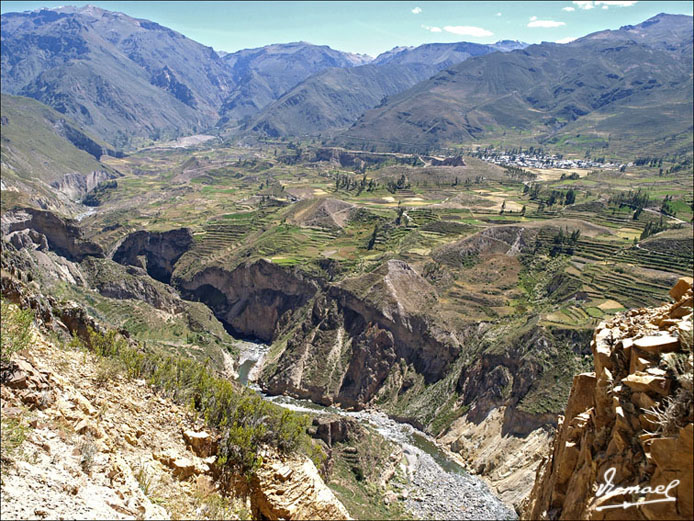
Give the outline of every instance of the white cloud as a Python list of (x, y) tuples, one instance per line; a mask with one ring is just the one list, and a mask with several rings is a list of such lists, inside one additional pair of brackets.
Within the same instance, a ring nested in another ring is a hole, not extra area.
[(493, 33), (485, 29), (479, 27), (469, 26), (444, 26), (443, 30), (450, 33), (458, 35), (466, 36), (479, 37), (492, 36)]
[(575, 38), (577, 37), (567, 37), (560, 39), (554, 43), (563, 44), (569, 43), (577, 39)]
[(577, 6), (580, 9), (587, 10), (592, 9), (596, 6), (592, 0), (588, 0), (586, 1), (573, 1), (573, 4)]
[(530, 21), (534, 21), (538, 19), (537, 16), (532, 16), (530, 19)]
[[(579, 9), (588, 10), (592, 9), (598, 6), (602, 6), (602, 9), (607, 9), (611, 6), (618, 7), (630, 7), (636, 4), (638, 2), (634, 0), (597, 0), (595, 1), (591, 0), (586, 1), (573, 1), (573, 4), (577, 6)], [(568, 10), (568, 8), (564, 8), (564, 10)]]
[(574, 9), (576, 8), (568, 6), (570, 7), (566, 7), (562, 8), (562, 10), (568, 12), (572, 12), (576, 10)]
[(563, 22), (547, 20), (535, 20), (528, 23), (527, 27), (536, 28), (553, 28), (562, 26), (567, 25)]
[(442, 32), (442, 29), (439, 27), (433, 26), (429, 26), (423, 25), (420, 27), (424, 28), (424, 29), (434, 33), (438, 33)]
[(422, 9), (421, 8), (417, 6), (411, 10), (412, 13), (416, 15), (421, 13), (422, 11)]
[(497, 12), (496, 15), (498, 17), (502, 16), (502, 13), (501, 12)]

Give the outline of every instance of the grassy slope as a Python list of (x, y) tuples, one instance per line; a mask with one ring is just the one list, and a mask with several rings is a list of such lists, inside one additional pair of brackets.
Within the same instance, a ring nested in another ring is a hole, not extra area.
[[(81, 150), (60, 134), (56, 127), (60, 121), (64, 121), (66, 117), (47, 106), (30, 98), (2, 94), (1, 107), (3, 120), (2, 127), (2, 178), (16, 176), (26, 181), (38, 180), (48, 183), (58, 180), (66, 173), (74, 172), (87, 174), (95, 170), (106, 170), (107, 168), (87, 152)], [(66, 121), (66, 125), (75, 125)]]

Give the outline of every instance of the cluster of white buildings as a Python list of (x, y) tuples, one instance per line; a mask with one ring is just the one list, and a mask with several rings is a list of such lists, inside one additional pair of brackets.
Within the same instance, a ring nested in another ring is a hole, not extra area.
[(598, 168), (605, 169), (619, 169), (624, 165), (608, 162), (599, 162), (589, 159), (560, 159), (555, 155), (534, 155), (523, 153), (510, 155), (482, 155), (481, 159), (488, 162), (504, 166), (515, 166), (521, 168), (528, 168), (547, 169), (551, 168), (570, 169), (578, 168), (581, 169)]

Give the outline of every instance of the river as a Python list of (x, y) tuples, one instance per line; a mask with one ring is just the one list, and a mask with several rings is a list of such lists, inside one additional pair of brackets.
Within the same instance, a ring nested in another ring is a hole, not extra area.
[(368, 424), (384, 437), (400, 446), (404, 455), (409, 482), (398, 491), (405, 505), (415, 518), (443, 520), (456, 519), (518, 519), (515, 511), (501, 502), (481, 479), (471, 475), (446, 451), (437, 445), (432, 437), (408, 424), (398, 422), (390, 418), (384, 413), (376, 410), (346, 411), (336, 407), (328, 407), (286, 396), (271, 396), (264, 394), (254, 382), (269, 346), (252, 342), (245, 341), (239, 343), (240, 350), (239, 381), (253, 389), (265, 399), (280, 406), (296, 411), (314, 414), (335, 414), (350, 417), (364, 425)]

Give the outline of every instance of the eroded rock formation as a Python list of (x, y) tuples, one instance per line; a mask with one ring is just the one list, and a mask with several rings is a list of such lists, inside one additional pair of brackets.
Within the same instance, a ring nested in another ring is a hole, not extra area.
[[(51, 212), (29, 208), (4, 213), (2, 220), (2, 233), (5, 238), (19, 248), (28, 247), (45, 248), (46, 243), (54, 251), (60, 255), (78, 262), (88, 256), (104, 257), (104, 252), (99, 245), (83, 239), (81, 229), (73, 222), (62, 218)], [(22, 236), (15, 239), (15, 234)]]
[(282, 461), (274, 457), (258, 471), (252, 483), (251, 502), (255, 519), (331, 519), (336, 520), (351, 519), (350, 515), (323, 481), (311, 460), (298, 458)]
[(405, 262), (391, 260), (372, 273), (349, 279), (326, 288), (314, 299), (311, 311), (288, 339), (286, 347), (271, 370), (265, 372), (262, 384), (273, 394), (289, 394), (325, 404), (339, 403), (345, 407), (362, 407), (374, 397), (391, 371), (399, 367), (398, 360), (402, 360), (409, 364), (429, 382), (439, 379), (458, 354), (460, 342), (440, 322), (433, 320), (429, 312), (435, 301), (435, 289)]
[[(691, 519), (694, 514), (692, 488), (693, 470), (692, 353), (692, 278), (681, 278), (670, 293), (675, 302), (652, 309), (634, 309), (601, 323), (595, 331), (592, 344), (595, 372), (576, 375), (564, 416), (560, 420), (551, 455), (539, 468), (534, 488), (524, 507), (524, 517), (532, 519)], [(628, 492), (620, 488), (632, 487)], [(610, 483), (615, 489), (605, 488)]]
[(317, 284), (297, 272), (284, 269), (267, 261), (262, 260), (249, 264), (243, 264), (231, 271), (216, 267), (206, 268), (199, 272), (189, 281), (176, 281), (184, 297), (203, 302), (211, 308), (220, 320), (237, 335), (257, 338), (266, 342), (274, 340), (282, 325), (286, 325), (293, 310), (297, 310), (306, 304), (318, 289)]
[(169, 283), (173, 272), (175, 263), (193, 245), (193, 238), (189, 229), (183, 228), (160, 232), (149, 232), (144, 230), (133, 233), (124, 239), (113, 254), (113, 260), (121, 264), (137, 266), (146, 270), (151, 277), (165, 283)]
[(67, 195), (70, 199), (75, 200), (79, 199), (99, 185), (100, 182), (117, 178), (116, 174), (104, 171), (93, 171), (89, 174), (71, 173), (65, 174), (62, 178), (50, 184), (52, 187)]

